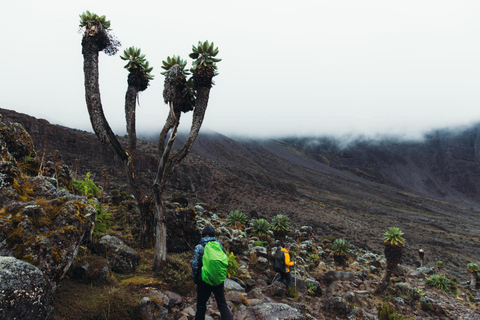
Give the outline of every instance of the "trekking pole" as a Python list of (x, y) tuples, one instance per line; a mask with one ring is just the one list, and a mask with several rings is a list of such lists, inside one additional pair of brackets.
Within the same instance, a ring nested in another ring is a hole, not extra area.
[(295, 288), (296, 290), (296, 286), (297, 274), (296, 261), (294, 261), (294, 265), (295, 275)]

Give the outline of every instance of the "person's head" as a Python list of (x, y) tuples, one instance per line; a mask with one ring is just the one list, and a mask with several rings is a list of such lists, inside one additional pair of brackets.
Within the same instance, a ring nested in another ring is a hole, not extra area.
[(284, 247), (287, 251), (291, 251), (290, 250), (291, 247), (290, 244), (286, 243), (284, 246)]
[(215, 232), (214, 228), (210, 225), (205, 226), (202, 232), (202, 237), (206, 237), (208, 236), (215, 237)]

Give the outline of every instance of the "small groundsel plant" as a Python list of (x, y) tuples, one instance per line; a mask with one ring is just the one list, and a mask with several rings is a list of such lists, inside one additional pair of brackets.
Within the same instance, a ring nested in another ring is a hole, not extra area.
[(112, 215), (110, 214), (98, 204), (96, 206), (97, 211), (94, 229), (94, 233), (98, 234), (99, 233), (103, 234), (104, 233), (110, 228), (112, 227), (113, 219)]
[(444, 262), (439, 260), (440, 261), (437, 261), (436, 265), (439, 271), (440, 273), (441, 271), (445, 266), (445, 263)]
[(227, 268), (227, 274), (229, 278), (232, 276), (236, 276), (239, 268), (239, 266), (236, 260), (236, 258), (233, 252), (230, 252), (228, 255), (229, 260)]
[(267, 236), (270, 229), (270, 223), (266, 220), (262, 218), (260, 219), (256, 219), (252, 221), (252, 225), (251, 226), (252, 228), (252, 232), (256, 234), (261, 237)]
[(227, 225), (233, 228), (240, 229), (246, 224), (247, 220), (248, 220), (246, 215), (242, 212), (237, 210), (232, 210), (227, 216), (227, 220), (226, 218)]
[(307, 291), (309, 295), (314, 296), (316, 292), (317, 288), (317, 287), (314, 283), (310, 282), (305, 283), (307, 284)]
[(344, 256), (348, 255), (348, 250), (349, 250), (351, 246), (349, 242), (347, 240), (343, 239), (335, 239), (334, 243), (333, 241), (332, 249), (336, 255)]
[(480, 270), (479, 265), (475, 263), (468, 263), (467, 265), (467, 269), (471, 274), (471, 279), (470, 283), (471, 287), (475, 289), (477, 286), (478, 271)]
[(414, 290), (419, 294), (420, 298), (422, 298), (426, 295), (425, 294), (422, 289), (421, 289), (417, 287), (415, 287)]
[(468, 263), (467, 266), (468, 271), (471, 273), (475, 273), (479, 271), (480, 269), (478, 264), (474, 263)]
[(425, 283), (429, 286), (438, 288), (447, 293), (454, 293), (456, 292), (456, 288), (455, 286), (445, 275), (441, 274), (433, 274), (425, 279)]
[(402, 315), (397, 314), (397, 312), (393, 306), (390, 303), (386, 302), (382, 302), (384, 303), (378, 305), (377, 308), (377, 316), (379, 320), (402, 320), (404, 319)]
[(77, 193), (83, 196), (88, 197), (96, 197), (100, 194), (100, 190), (90, 178), (92, 173), (88, 172), (84, 175), (84, 180), (80, 180), (72, 179), (72, 183), (74, 188)]
[(272, 220), (272, 227), (273, 231), (280, 232), (287, 232), (289, 229), (290, 224), (289, 219), (288, 217), (282, 214), (277, 214)]
[(405, 241), (403, 237), (402, 237), (404, 233), (397, 227), (389, 227), (385, 233), (384, 236), (384, 242), (391, 245), (395, 246), (399, 246), (403, 245), (404, 241)]

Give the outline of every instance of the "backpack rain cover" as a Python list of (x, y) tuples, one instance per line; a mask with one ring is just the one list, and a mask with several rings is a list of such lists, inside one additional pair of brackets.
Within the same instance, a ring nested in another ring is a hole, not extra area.
[(206, 244), (202, 260), (202, 267), (201, 272), (202, 280), (207, 283), (213, 286), (219, 285), (225, 281), (227, 274), (227, 268), (229, 259), (227, 255), (223, 252), (222, 248), (219, 242), (215, 241), (211, 241)]

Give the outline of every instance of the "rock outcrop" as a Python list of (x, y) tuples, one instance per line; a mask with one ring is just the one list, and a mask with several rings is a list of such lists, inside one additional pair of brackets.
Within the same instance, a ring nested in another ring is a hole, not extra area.
[(43, 272), (31, 264), (13, 257), (6, 257), (0, 256), (0, 319), (17, 319), (28, 320), (49, 319), (53, 312), (53, 295), (52, 288), (49, 280)]
[[(82, 243), (90, 234), (95, 216), (95, 208), (85, 198), (57, 188), (57, 182), (55, 178), (38, 175), (41, 160), (35, 158), (36, 154), (30, 136), (19, 124), (0, 121), (0, 254), (1, 258), (0, 269), (2, 292), (0, 296), (0, 304), (5, 315), (2, 319), (47, 319), (52, 312), (51, 302), (53, 293), (75, 258)], [(25, 173), (36, 174), (31, 176)]]

